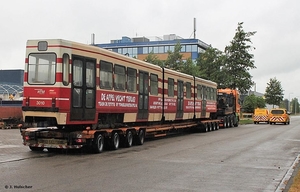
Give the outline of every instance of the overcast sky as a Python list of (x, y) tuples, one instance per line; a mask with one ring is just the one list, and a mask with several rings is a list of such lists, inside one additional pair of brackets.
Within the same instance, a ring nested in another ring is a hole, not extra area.
[(300, 0), (254, 0), (250, 1), (234, 0), (212, 0), (208, 1), (200, 0), (118, 0), (9, 0), (1, 2), (0, 13), (1, 24), (0, 47), (0, 69), (24, 69), (26, 40), (33, 39), (59, 38), (84, 43), (91, 43), (91, 34), (95, 33), (95, 43), (108, 43), (113, 39), (119, 39), (123, 36), (134, 37), (139, 36), (152, 37), (156, 36), (161, 37), (168, 34), (175, 34), (183, 38), (193, 38), (193, 22), (196, 17), (196, 38), (223, 51), (233, 38), (239, 22), (244, 22), (243, 27), (245, 32), (256, 31), (255, 35), (251, 37), (255, 50), (249, 52), (254, 55), (256, 69), (250, 71), (256, 84), (256, 91), (264, 93), (270, 78), (275, 78), (280, 81), (286, 98), (291, 99), (296, 97), (300, 100), (300, 50), (300, 15), (299, 10)]

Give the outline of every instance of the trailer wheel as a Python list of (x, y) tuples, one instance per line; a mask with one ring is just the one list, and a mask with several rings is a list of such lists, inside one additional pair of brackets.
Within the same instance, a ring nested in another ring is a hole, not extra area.
[(94, 153), (101, 153), (103, 151), (104, 147), (104, 138), (102, 134), (98, 134), (96, 137), (96, 139), (94, 139), (93, 144), (93, 149)]
[(136, 143), (139, 145), (143, 145), (145, 136), (145, 133), (143, 129), (140, 129), (138, 134), (136, 138)]
[(204, 123), (204, 132), (208, 132), (209, 130), (209, 128), (208, 123)]
[(117, 150), (119, 148), (119, 144), (120, 140), (119, 135), (117, 132), (114, 132), (112, 137), (111, 138), (111, 146), (113, 150)]
[(219, 123), (217, 122), (215, 122), (215, 126), (216, 130), (219, 130)]
[(214, 131), (215, 129), (214, 125), (211, 121), (210, 124), (209, 122), (211, 131)]
[(35, 147), (29, 146), (29, 148), (33, 151), (38, 152), (39, 151), (43, 151), (45, 149), (42, 147)]
[(129, 130), (126, 135), (125, 144), (126, 147), (131, 147), (133, 142), (133, 138), (132, 131)]

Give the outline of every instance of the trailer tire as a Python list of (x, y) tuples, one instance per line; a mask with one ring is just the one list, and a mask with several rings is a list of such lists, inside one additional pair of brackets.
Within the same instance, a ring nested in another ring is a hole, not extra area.
[(219, 130), (220, 126), (219, 128), (219, 124), (220, 123), (216, 122), (215, 123), (216, 130)]
[(208, 132), (209, 130), (209, 128), (208, 123), (204, 123), (204, 132)]
[(133, 136), (132, 131), (128, 130), (130, 131), (127, 131), (125, 141), (125, 146), (127, 147), (131, 147), (133, 142)]
[(113, 150), (117, 150), (119, 148), (120, 138), (118, 133), (116, 132), (115, 131), (112, 135), (111, 140), (111, 147)]
[(136, 138), (136, 141), (137, 145), (143, 145), (145, 137), (145, 133), (143, 129), (140, 129)]
[(102, 134), (98, 134), (96, 137), (96, 138), (93, 142), (93, 149), (94, 153), (101, 153), (103, 151), (104, 147), (104, 138)]

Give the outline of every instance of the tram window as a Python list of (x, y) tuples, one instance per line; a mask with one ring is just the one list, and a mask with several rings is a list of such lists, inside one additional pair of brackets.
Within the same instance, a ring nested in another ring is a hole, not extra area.
[(73, 91), (73, 100), (72, 98), (73, 107), (82, 107), (82, 89), (80, 88), (74, 88)]
[(168, 78), (168, 96), (173, 97), (174, 97), (174, 79), (170, 78)]
[(158, 76), (154, 74), (151, 74), (150, 77), (150, 94), (153, 95), (158, 95)]
[(213, 88), (213, 100), (216, 100), (216, 96), (217, 92), (215, 88)]
[(53, 53), (43, 53), (41, 54), (31, 54), (29, 55), (28, 68), (28, 83), (31, 84), (53, 84), (55, 83), (56, 65), (56, 55)]
[(86, 62), (86, 86), (89, 88), (93, 88), (95, 85), (95, 64), (92, 62)]
[(114, 82), (114, 89), (116, 90), (125, 91), (126, 77), (125, 67), (124, 66), (116, 65), (114, 67), (114, 73), (115, 77)]
[(90, 89), (87, 89), (85, 95), (86, 93), (86, 100), (85, 102), (86, 108), (94, 108), (94, 90)]
[(197, 85), (197, 99), (202, 99), (202, 86), (198, 84)]
[(186, 98), (191, 98), (191, 84), (192, 83), (188, 82), (186, 84)]
[(207, 98), (207, 87), (204, 86), (202, 87), (203, 93), (202, 97), (205, 101)]
[(137, 90), (137, 85), (136, 87), (137, 81), (137, 71), (136, 69), (128, 68), (127, 71), (128, 75), (127, 80), (127, 88), (128, 92), (136, 92)]
[(69, 66), (69, 55), (67, 54), (63, 54), (63, 71), (62, 69), (63, 73), (63, 85), (67, 86), (69, 83), (69, 70), (70, 72), (69, 68), (70, 64)]
[(74, 60), (73, 63), (73, 82), (74, 86), (82, 86), (83, 84), (82, 75), (83, 77), (83, 62), (80, 60)]
[(113, 81), (113, 75), (112, 77), (113, 72), (113, 68), (112, 63), (100, 60), (100, 88), (107, 89), (112, 89)]

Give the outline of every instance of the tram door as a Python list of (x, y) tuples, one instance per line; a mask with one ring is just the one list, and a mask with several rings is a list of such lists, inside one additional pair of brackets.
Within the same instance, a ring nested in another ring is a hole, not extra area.
[(72, 64), (72, 83), (71, 90), (72, 88), (71, 95), (71, 109), (70, 120), (95, 120), (95, 114), (96, 110), (95, 106), (96, 86), (96, 61), (97, 60), (73, 55)]
[(148, 113), (149, 93), (149, 72), (139, 71), (139, 86), (138, 93), (139, 91), (138, 108), (138, 114), (137, 119), (143, 119), (147, 120), (149, 111)]
[(176, 118), (182, 118), (183, 116), (183, 107), (184, 101), (183, 103), (184, 97), (184, 92), (183, 81), (178, 80), (177, 85), (177, 109)]

